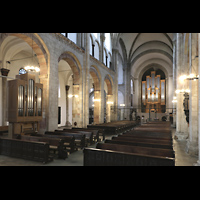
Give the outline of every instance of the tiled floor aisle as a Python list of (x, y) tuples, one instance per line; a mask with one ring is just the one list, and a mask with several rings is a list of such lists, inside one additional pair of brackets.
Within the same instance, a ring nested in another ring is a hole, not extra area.
[[(83, 152), (84, 151), (80, 150), (79, 151), (72, 154), (66, 159), (65, 160), (57, 159), (53, 159), (55, 160), (51, 162), (46, 164), (43, 164), (39, 162), (25, 160), (21, 159), (13, 158), (5, 156), (0, 155), (0, 166), (83, 166)], [(175, 165), (178, 166), (192, 166), (196, 163), (198, 159), (197, 157), (193, 157), (185, 153), (185, 149), (186, 141), (178, 141), (174, 140), (174, 145), (175, 157)], [(173, 134), (175, 133), (175, 129), (173, 129)], [(95, 145), (91, 146), (94, 147)]]

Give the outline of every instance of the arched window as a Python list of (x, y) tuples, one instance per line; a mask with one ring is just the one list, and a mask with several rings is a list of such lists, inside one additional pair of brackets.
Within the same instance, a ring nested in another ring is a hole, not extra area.
[(93, 44), (93, 40), (91, 34), (90, 37), (90, 55), (94, 56), (94, 52), (93, 48), (94, 48)]
[(111, 42), (110, 33), (105, 33), (105, 46), (107, 49), (107, 50), (111, 52), (111, 48), (112, 50), (111, 46)]
[(77, 33), (69, 33), (68, 32), (67, 37), (76, 44), (77, 40)]
[(104, 57), (103, 61), (104, 65), (108, 66), (107, 63), (107, 57), (108, 59), (107, 53), (105, 47), (104, 49)]
[(108, 56), (107, 65), (109, 69), (111, 66), (111, 55), (109, 51)]
[(94, 52), (94, 56), (98, 61), (99, 59), (99, 45), (97, 41), (95, 41)]

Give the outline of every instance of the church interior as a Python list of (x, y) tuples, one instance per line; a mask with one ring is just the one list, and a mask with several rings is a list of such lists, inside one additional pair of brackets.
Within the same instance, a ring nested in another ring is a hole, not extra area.
[(0, 33), (0, 165), (30, 165), (34, 166), (41, 165), (78, 165), (82, 166), (93, 165), (140, 165), (176, 166), (183, 165), (200, 166), (200, 97), (199, 93), (200, 87), (199, 73), (200, 69), (199, 59), (200, 33)]

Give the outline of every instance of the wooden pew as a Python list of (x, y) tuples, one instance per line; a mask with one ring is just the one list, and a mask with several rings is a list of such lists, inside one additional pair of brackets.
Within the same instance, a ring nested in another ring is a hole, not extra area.
[(144, 155), (159, 156), (173, 158), (175, 158), (175, 155), (173, 150), (169, 149), (162, 149), (147, 147), (138, 146), (122, 145), (118, 144), (104, 143), (98, 143), (96, 147), (97, 149), (101, 149), (117, 151), (131, 153), (135, 153)]
[(139, 153), (132, 153), (117, 151), (101, 149), (93, 148), (85, 148), (84, 151), (84, 166), (175, 166), (175, 160), (176, 159), (167, 157), (159, 156), (155, 156), (147, 155)]
[(121, 137), (112, 137), (112, 140), (105, 140), (105, 144), (106, 142), (120, 144), (120, 143), (123, 144), (129, 144), (137, 146), (143, 146), (155, 148), (174, 149), (173, 148), (172, 143), (165, 140), (159, 141), (161, 140), (145, 139), (137, 138)]
[(53, 160), (53, 158), (54, 157), (50, 156), (49, 149), (49, 144), (45, 142), (39, 142), (27, 141), (15, 139), (0, 138), (0, 154), (3, 155), (20, 158), (24, 159), (37, 161), (45, 163), (49, 162)]
[(61, 130), (54, 130), (57, 131), (66, 132), (73, 133), (84, 134), (86, 139), (87, 145), (89, 143), (91, 146), (94, 142), (93, 141), (93, 132), (91, 131), (75, 130), (73, 129), (65, 129)]
[(53, 135), (66, 136), (70, 136), (75, 138), (75, 147), (76, 149), (80, 148), (82, 149), (84, 148), (86, 144), (85, 139), (85, 134), (78, 133), (74, 133), (61, 131), (49, 132), (48, 131), (44, 133), (48, 135)]
[(42, 134), (37, 134), (32, 136), (42, 137), (53, 138), (58, 138), (63, 140), (64, 142), (63, 146), (66, 151), (67, 149), (69, 153), (71, 153), (75, 152), (75, 137), (73, 136), (67, 136), (59, 135), (55, 135), (54, 132), (48, 131), (46, 131), (44, 135)]
[(116, 122), (112, 122), (100, 124), (94, 125), (89, 125), (86, 127), (91, 128), (101, 128), (105, 130), (105, 134), (110, 135), (114, 135), (125, 132), (126, 131), (130, 130), (138, 124), (136, 121), (118, 121)]
[(57, 151), (58, 153), (58, 158), (60, 158), (64, 159), (68, 157), (68, 153), (67, 152), (64, 148), (64, 141), (62, 139), (58, 138), (53, 138), (41, 137), (31, 136), (21, 135), (19, 139), (27, 141), (28, 141), (45, 142), (49, 144), (49, 146), (50, 150), (54, 152), (55, 155)]
[(0, 126), (0, 135), (3, 135), (3, 133), (8, 133), (8, 126)]
[(158, 132), (152, 131), (137, 130), (133, 129), (135, 130), (130, 131), (124, 135), (129, 136), (134, 136), (152, 139), (158, 139), (171, 140), (172, 142), (172, 136), (171, 132), (165, 133), (166, 132), (162, 132), (156, 131)]
[[(81, 128), (73, 128), (71, 129), (77, 131), (81, 131), (92, 132), (93, 134), (93, 143), (98, 142), (99, 142), (100, 138), (99, 140), (99, 131), (100, 133), (99, 129), (95, 129)], [(62, 130), (66, 130), (68, 129), (64, 129)]]

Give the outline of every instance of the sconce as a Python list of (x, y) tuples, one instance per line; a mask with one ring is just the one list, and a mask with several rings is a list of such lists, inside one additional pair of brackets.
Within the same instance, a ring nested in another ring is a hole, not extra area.
[(108, 101), (107, 104), (113, 104), (113, 102)]
[(68, 95), (69, 98), (75, 97), (76, 98), (80, 97), (77, 95)]
[(92, 101), (96, 102), (100, 102), (102, 100), (98, 99), (95, 99)]

